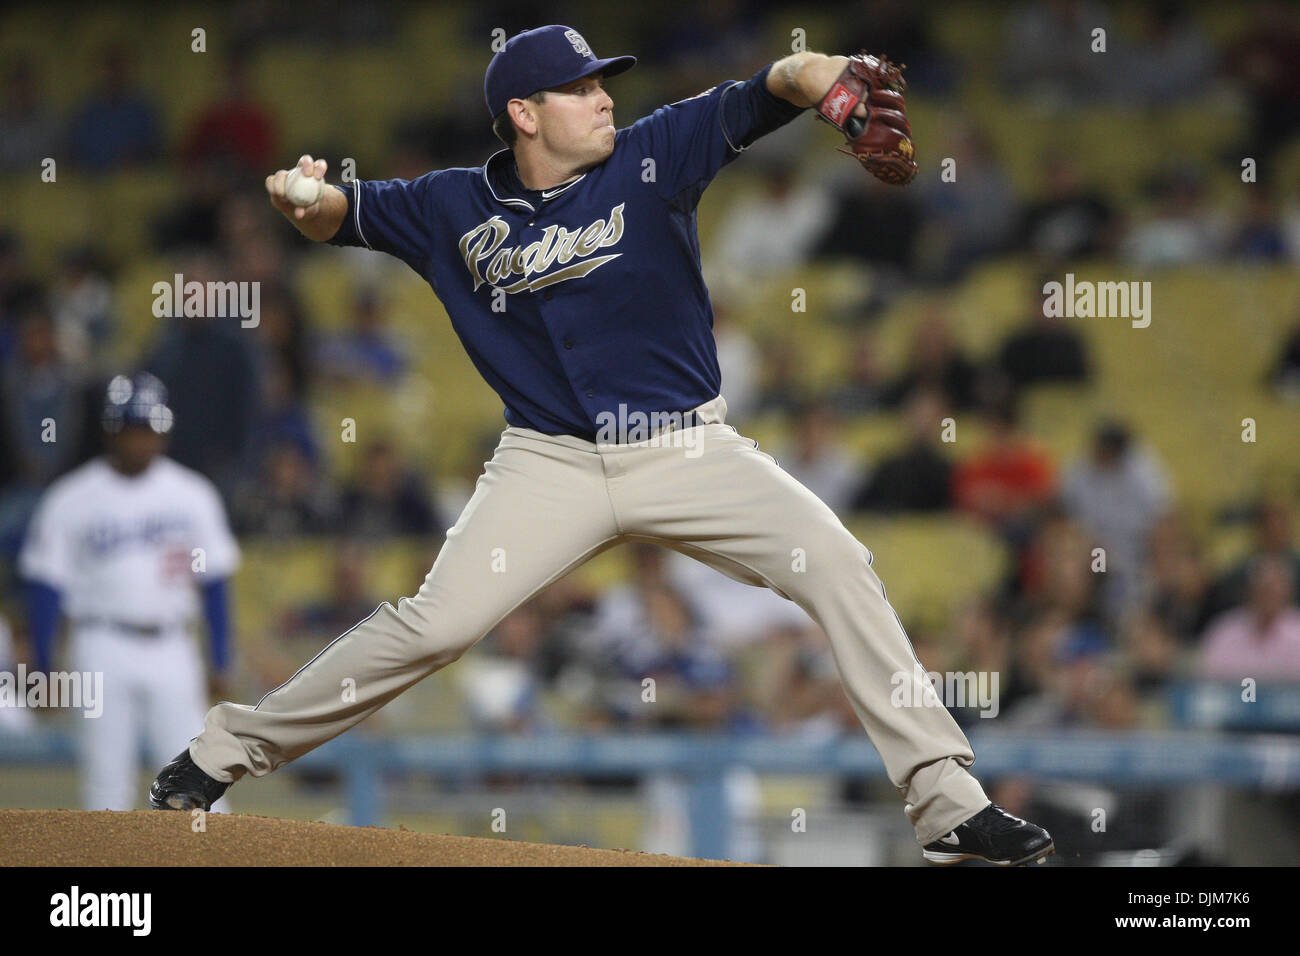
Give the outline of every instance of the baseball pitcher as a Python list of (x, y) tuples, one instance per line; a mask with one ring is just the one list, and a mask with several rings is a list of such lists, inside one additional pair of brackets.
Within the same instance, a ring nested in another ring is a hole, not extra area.
[[(696, 204), (715, 175), (755, 141), (810, 109), (845, 134), (845, 150), (887, 183), (904, 185), (916, 172), (900, 69), (883, 58), (796, 53), (766, 66), (747, 81), (726, 81), (618, 130), (606, 82), (636, 63), (631, 55), (600, 60), (577, 30), (554, 24), (512, 36), (486, 68), (485, 98), (494, 129), (506, 145), (481, 167), (434, 170), (414, 180), (360, 181), (325, 187), (326, 162), (308, 156), (265, 180), (272, 205), (307, 237), (336, 245), (361, 246), (400, 258), (431, 284), (477, 370), (504, 401), (507, 428), (417, 595), (382, 605), (254, 705), (222, 703), (209, 710), (202, 732), (156, 779), (149, 798), (158, 809), (205, 807), (245, 774), (263, 776), (357, 724), (413, 684), (458, 659), (509, 612), (589, 558), (624, 541), (646, 541), (678, 550), (748, 584), (767, 587), (800, 605), (827, 634), (848, 696), (903, 800), (925, 858), (940, 864), (974, 857), (1009, 866), (1039, 860), (1054, 851), (1049, 833), (994, 806), (969, 770), (974, 758), (969, 742), (937, 698), (872, 566), (872, 555), (821, 501), (727, 423), (696, 228)], [(890, 703), (899, 679), (916, 682), (913, 707)]]

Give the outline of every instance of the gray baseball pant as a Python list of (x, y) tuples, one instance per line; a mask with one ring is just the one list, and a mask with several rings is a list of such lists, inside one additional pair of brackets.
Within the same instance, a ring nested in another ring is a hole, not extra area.
[[(767, 586), (802, 607), (828, 636), (846, 693), (901, 797), (920, 844), (929, 843), (979, 811), (990, 802), (969, 769), (975, 759), (968, 741), (949, 713), (940, 706), (871, 564), (872, 557), (825, 504), (725, 421), (725, 402), (719, 397), (697, 409), (699, 425), (660, 433), (633, 444), (601, 444), (509, 426), (417, 594), (387, 604), (328, 645), (292, 677), (253, 706), (222, 702), (209, 710), (202, 733), (190, 743), (191, 758), (211, 777), (227, 782), (268, 773), (356, 725), (412, 685), (459, 658), (512, 610), (598, 553), (627, 540), (650, 541), (680, 551), (748, 584)], [(931, 704), (896, 707), (894, 693), (900, 679), (917, 683), (898, 699)]]

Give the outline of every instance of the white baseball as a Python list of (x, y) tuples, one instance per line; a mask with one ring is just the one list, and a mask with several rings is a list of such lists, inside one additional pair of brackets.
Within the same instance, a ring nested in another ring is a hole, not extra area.
[(285, 183), (285, 196), (294, 205), (298, 207), (308, 207), (319, 201), (323, 195), (324, 181), (313, 176), (309, 177), (304, 177), (299, 167), (294, 167), (287, 175)]

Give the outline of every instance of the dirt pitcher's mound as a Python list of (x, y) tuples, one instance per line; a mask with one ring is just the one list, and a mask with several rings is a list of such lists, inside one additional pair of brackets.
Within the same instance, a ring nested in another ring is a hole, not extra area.
[(709, 866), (730, 864), (635, 852), (546, 845), (375, 828), (361, 828), (247, 815), (206, 814), (205, 831), (194, 832), (195, 821), (187, 813), (138, 811), (0, 810), (0, 866), (627, 866)]

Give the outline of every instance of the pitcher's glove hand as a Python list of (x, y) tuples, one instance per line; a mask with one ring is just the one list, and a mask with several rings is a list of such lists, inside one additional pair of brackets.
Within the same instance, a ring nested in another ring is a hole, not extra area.
[[(865, 50), (851, 57), (844, 70), (816, 108), (818, 117), (843, 132), (847, 144), (836, 148), (861, 162), (868, 171), (884, 182), (893, 185), (906, 185), (918, 172), (902, 93), (907, 87), (902, 75), (903, 64), (894, 65), (887, 58), (870, 55)], [(865, 109), (866, 117), (854, 115), (860, 105)]]

